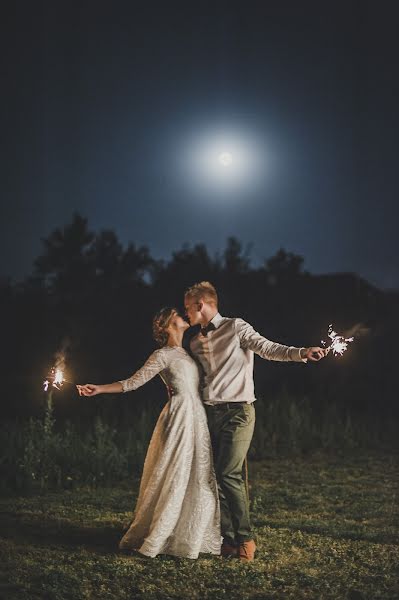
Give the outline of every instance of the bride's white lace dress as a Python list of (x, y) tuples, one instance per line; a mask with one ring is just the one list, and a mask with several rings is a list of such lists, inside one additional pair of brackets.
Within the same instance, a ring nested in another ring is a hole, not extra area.
[(218, 494), (212, 459), (211, 444), (205, 410), (198, 392), (199, 378), (197, 365), (183, 348), (165, 346), (152, 354), (143, 367), (130, 378), (121, 382), (124, 391), (135, 390), (159, 373), (172, 395), (161, 413), (153, 433), (146, 456), (133, 523), (120, 542), (120, 549), (134, 549), (150, 557), (163, 553), (180, 557), (197, 558), (200, 552), (220, 554), (221, 538)]

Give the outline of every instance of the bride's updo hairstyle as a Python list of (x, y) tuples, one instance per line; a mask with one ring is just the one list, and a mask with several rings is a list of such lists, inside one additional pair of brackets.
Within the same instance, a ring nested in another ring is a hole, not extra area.
[(168, 334), (166, 330), (170, 322), (172, 315), (178, 313), (176, 309), (172, 307), (164, 307), (154, 316), (153, 321), (152, 330), (153, 328), (153, 337), (160, 347), (164, 346), (168, 339)]

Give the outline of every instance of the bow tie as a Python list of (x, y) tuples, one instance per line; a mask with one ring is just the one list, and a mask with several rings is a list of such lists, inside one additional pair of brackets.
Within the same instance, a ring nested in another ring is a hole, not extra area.
[(215, 330), (215, 325), (211, 322), (205, 327), (201, 328), (201, 334), (206, 337), (207, 336), (209, 331)]

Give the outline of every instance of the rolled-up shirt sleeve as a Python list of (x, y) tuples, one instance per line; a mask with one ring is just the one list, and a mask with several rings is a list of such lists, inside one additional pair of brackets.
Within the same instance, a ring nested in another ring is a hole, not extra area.
[(142, 367), (127, 379), (119, 381), (121, 382), (123, 392), (133, 391), (146, 383), (162, 371), (167, 367), (165, 353), (160, 349), (153, 352)]
[(307, 362), (307, 359), (301, 358), (301, 352), (302, 348), (292, 346), (288, 346), (274, 342), (264, 337), (254, 330), (251, 325), (242, 319), (238, 318), (235, 321), (236, 334), (239, 338), (241, 347), (252, 351), (267, 360), (284, 361)]

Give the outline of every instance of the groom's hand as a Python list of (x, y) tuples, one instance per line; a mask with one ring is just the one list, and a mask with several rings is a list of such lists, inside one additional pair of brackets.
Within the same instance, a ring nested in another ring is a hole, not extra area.
[(308, 347), (310, 348), (305, 348), (301, 351), (301, 355), (305, 360), (305, 358), (309, 360), (309, 361), (316, 362), (320, 360), (325, 357), (328, 353), (328, 350), (324, 348), (318, 347)]

